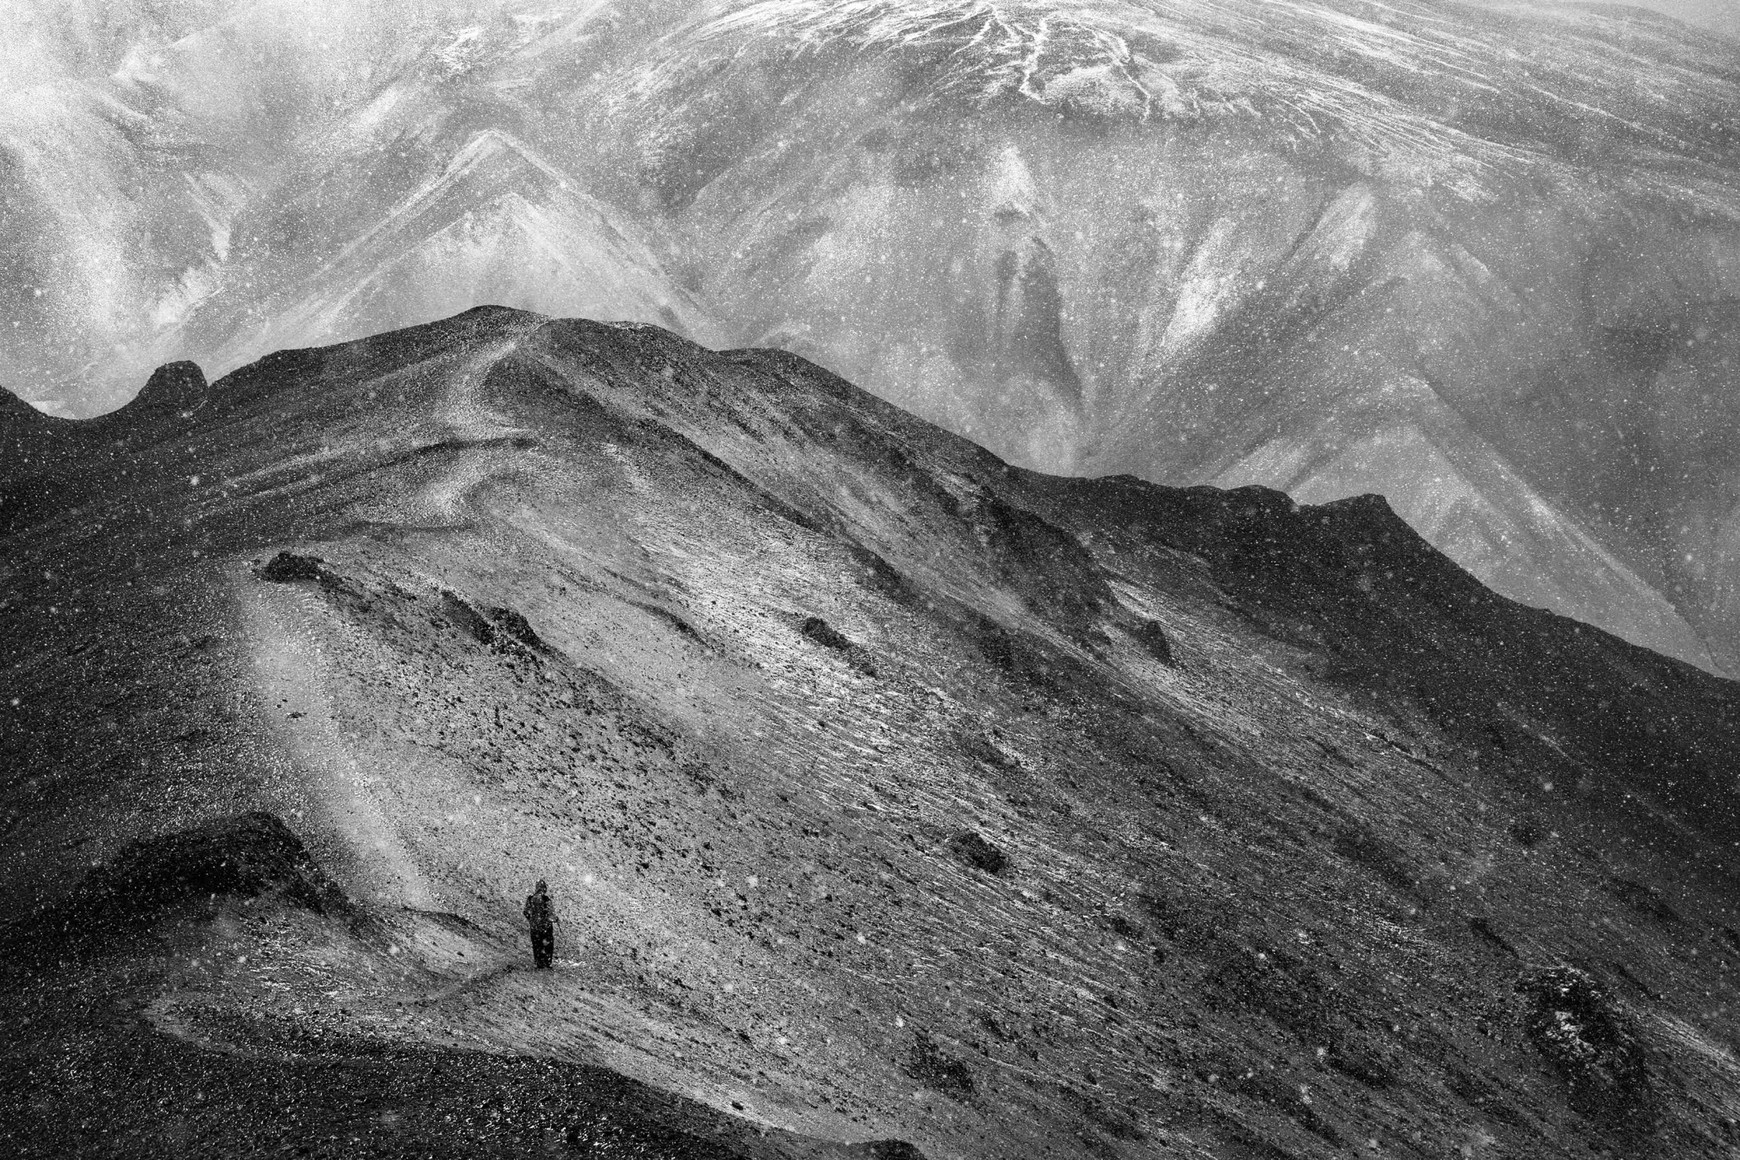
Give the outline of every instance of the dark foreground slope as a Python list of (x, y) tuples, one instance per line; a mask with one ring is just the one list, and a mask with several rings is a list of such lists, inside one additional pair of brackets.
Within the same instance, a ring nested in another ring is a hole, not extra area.
[[(7, 411), (1, 635), (5, 834), (0, 873), (10, 911), (3, 1095), (10, 1143), (36, 1152), (555, 1151), (680, 1155), (1572, 1156), (1725, 1156), (1740, 1146), (1734, 996), (1737, 686), (1483, 590), (1371, 498), (1300, 508), (1272, 491), (1167, 490), (1127, 479), (1062, 480), (1016, 470), (785, 353), (705, 351), (658, 330), (485, 311), (333, 349), (282, 353), (208, 386), (185, 367), (101, 423), (67, 424)], [(555, 972), (526, 971), (518, 901), (537, 876), (549, 878), (562, 915)]]

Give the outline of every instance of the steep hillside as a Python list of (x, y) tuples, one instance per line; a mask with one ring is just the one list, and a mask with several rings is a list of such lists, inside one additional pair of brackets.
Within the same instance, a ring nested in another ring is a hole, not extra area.
[[(660, 330), (488, 309), (362, 342), (275, 355), (210, 384), (190, 365), (166, 368), (133, 405), (91, 423), (6, 410), (0, 638), (5, 836), (0, 881), (17, 921), (5, 931), (4, 1139), (22, 1154), (205, 1155), (570, 1149), (607, 1155), (922, 1156), (1723, 1156), (1740, 1146), (1734, 998), (1737, 686), (1482, 588), (1371, 496), (1306, 507), (1264, 488), (1171, 490), (1127, 477), (1073, 480), (1022, 471), (781, 351), (710, 352)], [(550, 879), (561, 918), (555, 971), (530, 971), (518, 903), (536, 877)]]
[[(522, 143), (493, 128), (465, 140), (444, 170), (408, 194), (358, 236), (343, 240), (336, 252), (260, 253), (246, 277), (250, 284), (272, 288), (245, 307), (261, 321), (250, 329), (237, 324), (235, 301), (216, 295), (191, 312), (178, 338), (186, 347), (215, 350), (221, 365), (242, 364), (273, 350), (362, 337), (417, 321), (448, 316), (483, 301), (521, 307), (561, 301), (577, 314), (656, 321), (698, 340), (714, 338), (714, 327), (693, 295), (677, 286), (630, 219), (573, 187), (570, 179)], [(316, 218), (335, 187), (354, 175), (343, 171), (326, 175), (294, 209)]]

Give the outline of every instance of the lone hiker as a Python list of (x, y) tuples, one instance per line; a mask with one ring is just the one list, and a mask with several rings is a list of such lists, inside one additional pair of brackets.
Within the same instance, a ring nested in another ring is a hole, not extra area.
[(528, 896), (522, 910), (529, 923), (535, 969), (551, 969), (553, 962), (554, 941), (552, 903), (545, 880), (539, 879), (535, 885), (534, 892)]

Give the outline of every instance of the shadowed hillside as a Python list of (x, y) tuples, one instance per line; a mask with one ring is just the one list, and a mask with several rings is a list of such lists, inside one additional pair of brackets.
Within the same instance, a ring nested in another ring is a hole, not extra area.
[[(343, 346), (280, 353), (209, 384), (190, 365), (166, 368), (134, 405), (89, 423), (0, 410), (0, 709), (8, 971), (1, 1138), (23, 1154), (422, 1154), (429, 1150), (683, 1156), (1723, 1156), (1740, 1146), (1734, 998), (1737, 686), (1589, 627), (1494, 596), (1372, 497), (1304, 507), (1264, 488), (1171, 490), (1126, 477), (1074, 481), (1019, 470), (786, 352), (711, 352), (658, 329), (489, 309)], [(535, 878), (549, 878), (561, 921), (554, 972), (531, 972), (519, 904)]]

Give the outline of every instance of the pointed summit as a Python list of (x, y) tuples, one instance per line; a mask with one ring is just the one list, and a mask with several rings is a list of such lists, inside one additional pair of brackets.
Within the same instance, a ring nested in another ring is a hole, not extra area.
[(208, 384), (202, 369), (192, 361), (177, 361), (160, 367), (151, 375), (142, 391), (123, 411), (130, 418), (189, 418), (206, 403)]
[(604, 202), (585, 193), (564, 172), (524, 142), (503, 131), (489, 128), (466, 139), (442, 170), (390, 208), (328, 260), (304, 265), (264, 312), (271, 321), (264, 332), (240, 329), (232, 312), (242, 304), (217, 298), (189, 325), (192, 332), (234, 335), (217, 360), (228, 366), (249, 362), (274, 348), (325, 345), (449, 317), (479, 303), (495, 303), (554, 316), (582, 316), (654, 323), (703, 342), (717, 339), (702, 309), (668, 272), (639, 227)]

